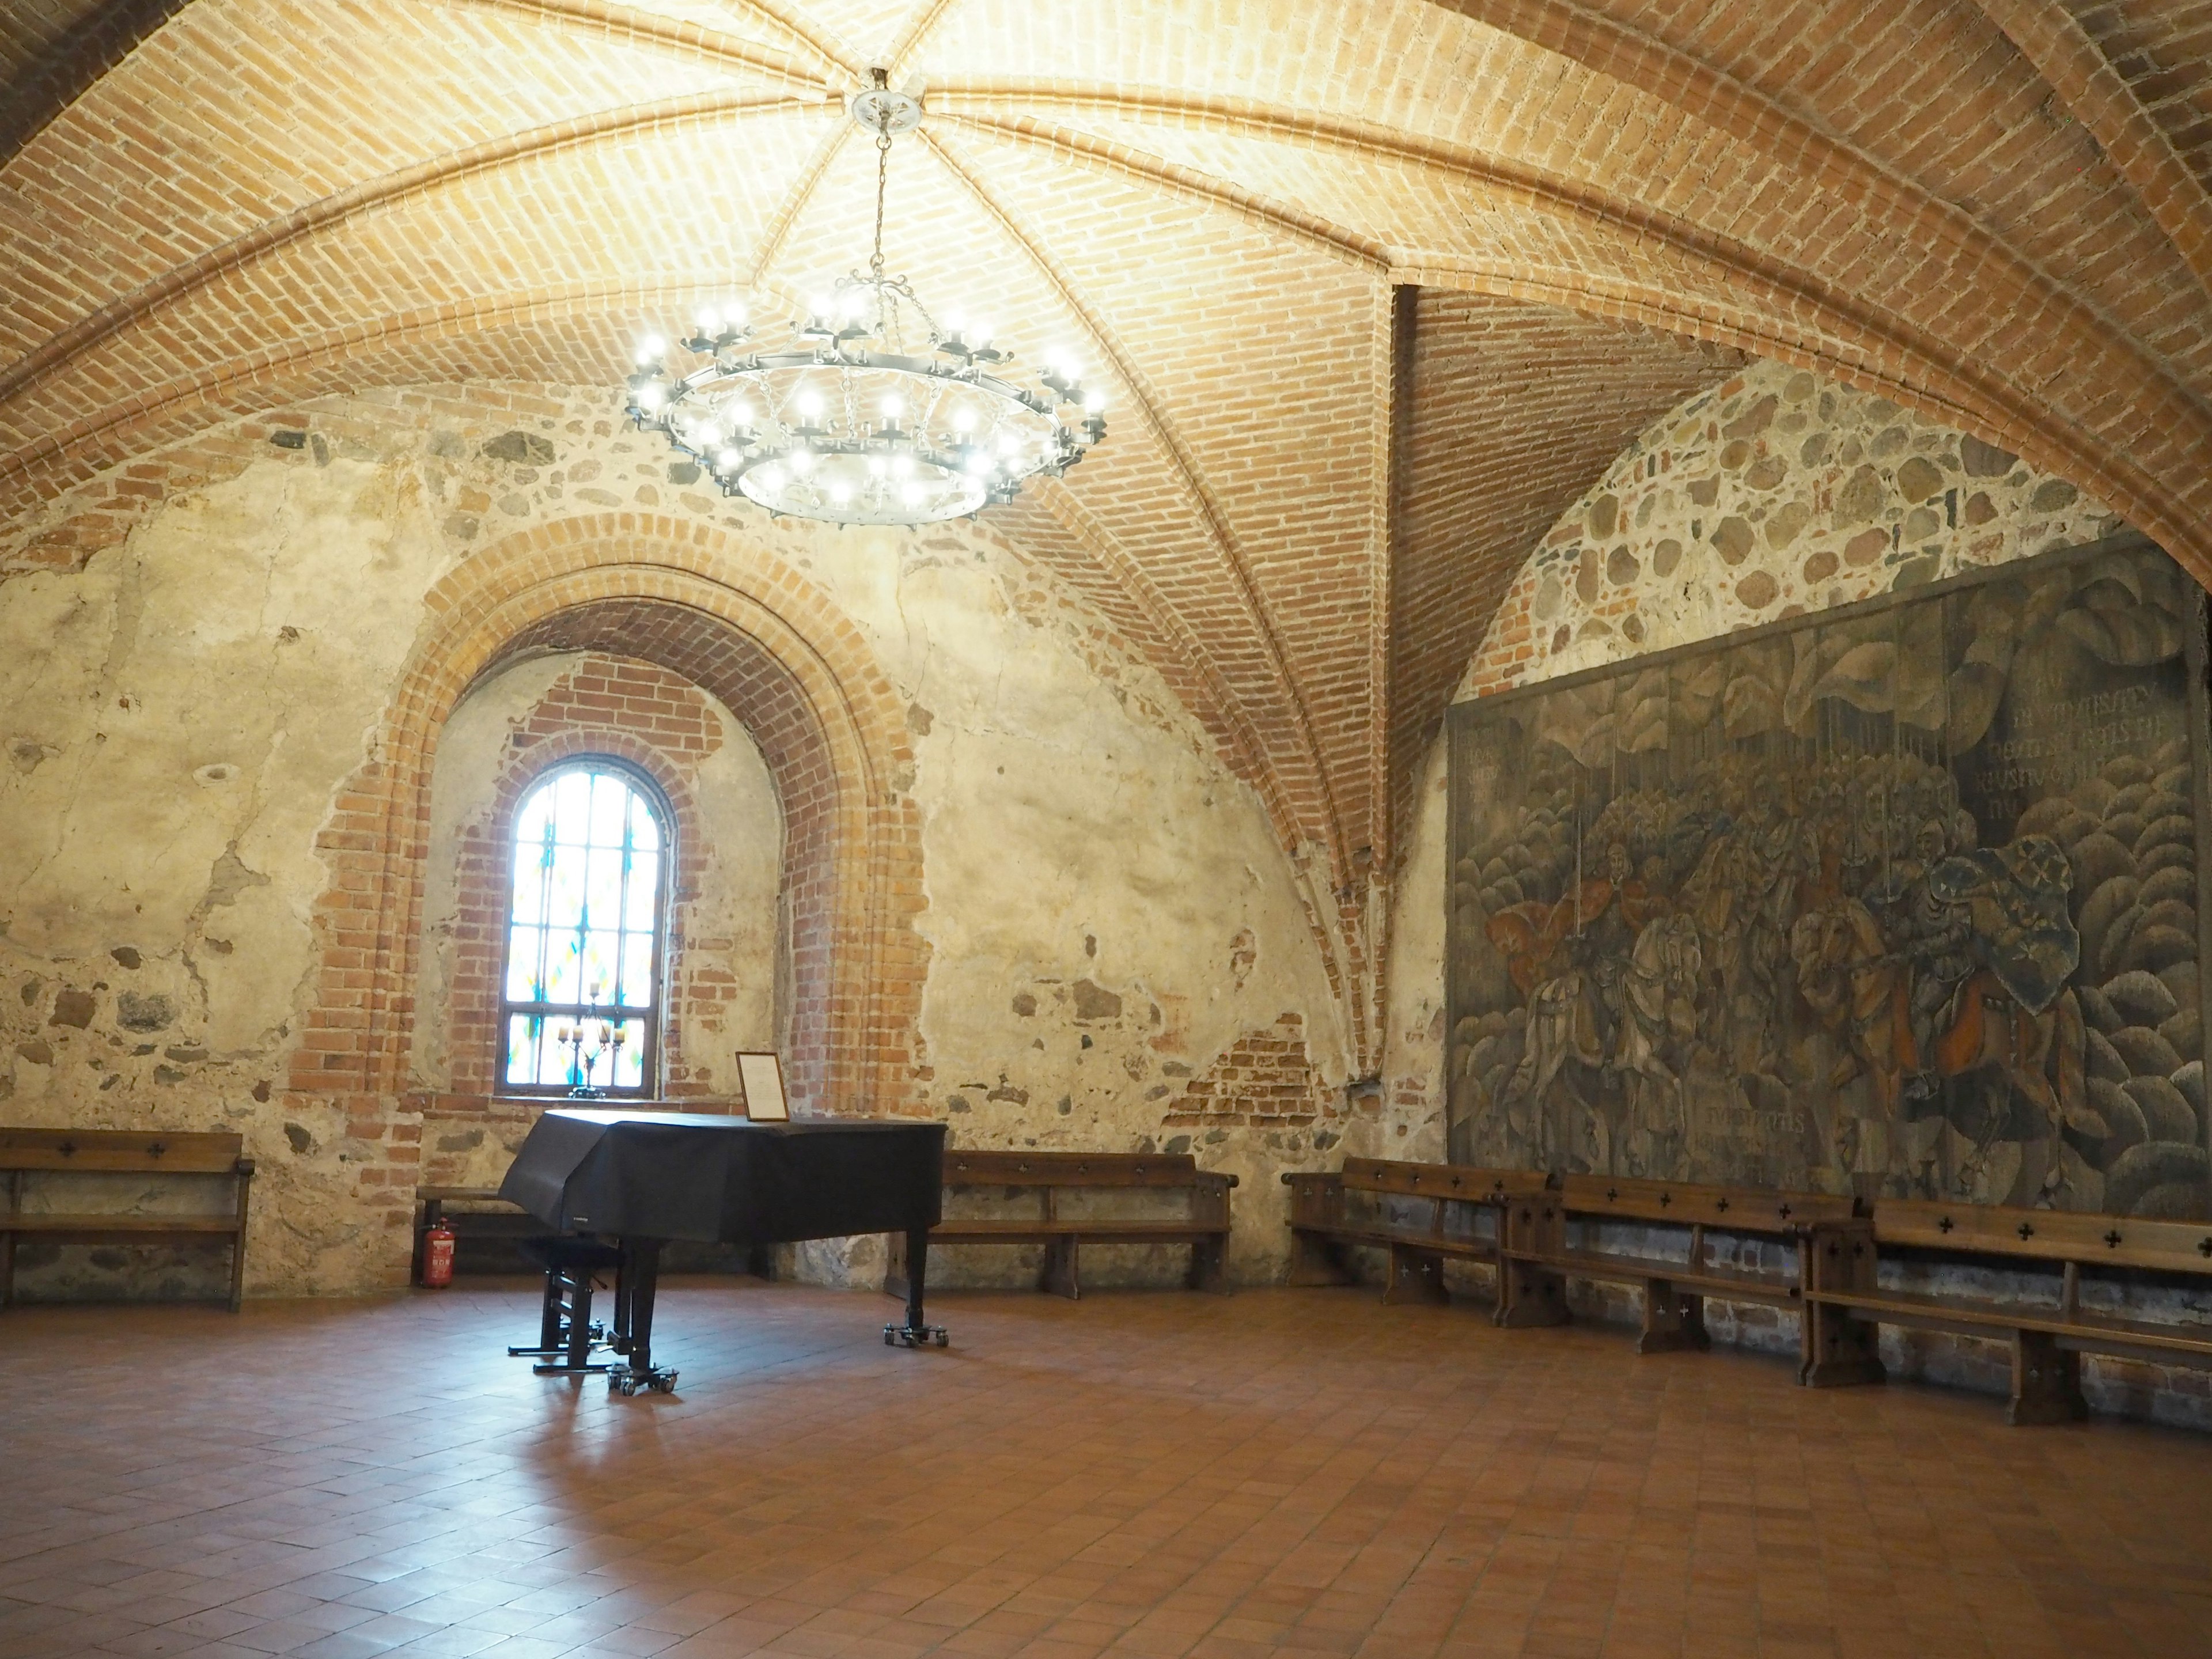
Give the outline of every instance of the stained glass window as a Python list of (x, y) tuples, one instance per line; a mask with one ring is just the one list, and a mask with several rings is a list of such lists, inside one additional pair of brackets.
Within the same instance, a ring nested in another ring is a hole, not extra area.
[(646, 1095), (653, 1077), (665, 835), (659, 810), (633, 777), (610, 762), (586, 762), (562, 767), (535, 783), (517, 810), (504, 1000), (503, 1085), (510, 1090), (559, 1092), (586, 1085), (620, 1094)]

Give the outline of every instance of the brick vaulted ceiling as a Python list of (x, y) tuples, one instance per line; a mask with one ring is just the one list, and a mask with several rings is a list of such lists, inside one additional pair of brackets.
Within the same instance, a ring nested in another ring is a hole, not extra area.
[(994, 0), (0, 0), (0, 517), (21, 513), (110, 464), (240, 411), (370, 385), (477, 377), (612, 386), (640, 325), (734, 287), (787, 299), (858, 262), (874, 158), (842, 108), (872, 64), (927, 88), (929, 122), (895, 155), (890, 259), (938, 304), (989, 312), (1030, 345), (1076, 344), (1116, 398), (1111, 440), (1074, 475), (994, 514), (1006, 536), (1085, 588), (1180, 688), (1352, 922), (1370, 873), (1391, 867), (1422, 746), (1499, 592), (1535, 537), (1645, 421), (1756, 352), (1881, 392), (2075, 478), (2212, 575), (2212, 94), (2203, 7), (2160, 0), (1121, 0), (1080, 7)]

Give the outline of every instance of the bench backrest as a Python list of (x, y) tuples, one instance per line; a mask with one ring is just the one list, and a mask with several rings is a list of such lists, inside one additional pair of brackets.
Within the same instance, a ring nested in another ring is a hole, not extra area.
[(2203, 1273), (2212, 1273), (2212, 1223), (2167, 1221), (1938, 1201), (1882, 1199), (1873, 1206), (1876, 1243), (2089, 1264), (2099, 1263)]
[(1506, 1170), (1346, 1157), (1340, 1174), (1344, 1189), (1433, 1199), (1455, 1199), (1483, 1201), (1507, 1199), (1544, 1191), (1551, 1177), (1543, 1171)]
[(1754, 1189), (1598, 1175), (1565, 1176), (1560, 1194), (1561, 1207), (1570, 1216), (1602, 1216), (1630, 1220), (1705, 1225), (1721, 1231), (1784, 1235), (1816, 1223), (1847, 1219), (1856, 1213), (1856, 1200), (1850, 1197), (1799, 1192)]
[(236, 1133), (0, 1127), (0, 1171), (66, 1170), (127, 1173), (232, 1174), (240, 1170), (243, 1139)]
[(1121, 1154), (1103, 1152), (948, 1150), (943, 1157), (943, 1182), (948, 1187), (1190, 1188), (1211, 1184), (1219, 1177), (1198, 1170), (1190, 1154)]

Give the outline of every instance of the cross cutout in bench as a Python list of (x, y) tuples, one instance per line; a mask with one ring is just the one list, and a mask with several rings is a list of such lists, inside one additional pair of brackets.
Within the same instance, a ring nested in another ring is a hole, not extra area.
[(2017, 1236), (2024, 1242), (2031, 1238), (2036, 1231), (2031, 1223), (2022, 1222), (2017, 1229)]
[(1671, 1202), (1671, 1194), (1663, 1191), (1660, 1195), (1659, 1201), (1662, 1207), (1667, 1207)]
[(1951, 1218), (1946, 1216), (1940, 1218), (1938, 1224), (1938, 1231), (1946, 1234), (1954, 1230), (1955, 1224)]
[(2123, 1237), (2116, 1228), (2104, 1236), (2104, 1241), (2109, 1248), (2117, 1249), (2123, 1241)]
[(1792, 1206), (1785, 1203), (1778, 1206), (1778, 1217), (1786, 1221), (1793, 1212)]
[(1730, 1206), (1730, 1200), (1723, 1195), (1717, 1202), (1717, 1211), (1724, 1213)]

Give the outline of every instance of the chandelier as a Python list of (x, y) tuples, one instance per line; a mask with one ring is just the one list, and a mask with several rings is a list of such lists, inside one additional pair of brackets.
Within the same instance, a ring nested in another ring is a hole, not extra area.
[(758, 350), (743, 302), (704, 306), (681, 345), (696, 364), (680, 373), (668, 367), (669, 343), (653, 335), (639, 343), (627, 412), (637, 428), (655, 428), (714, 478), (726, 495), (742, 495), (775, 514), (848, 524), (913, 526), (950, 520), (1013, 500), (1026, 479), (1061, 475), (1105, 435), (1104, 397), (1083, 386), (1079, 367), (1066, 353), (1048, 353), (1035, 390), (1007, 377), (1013, 353), (998, 345), (991, 325), (950, 313), (940, 326), (902, 276), (884, 274), (883, 237), (888, 159), (894, 137), (918, 126), (923, 113), (918, 99), (889, 89), (883, 70), (849, 101), (851, 118), (876, 136), (878, 176), (874, 243), (866, 274), (852, 273), (807, 304), (805, 319), (777, 349)]

